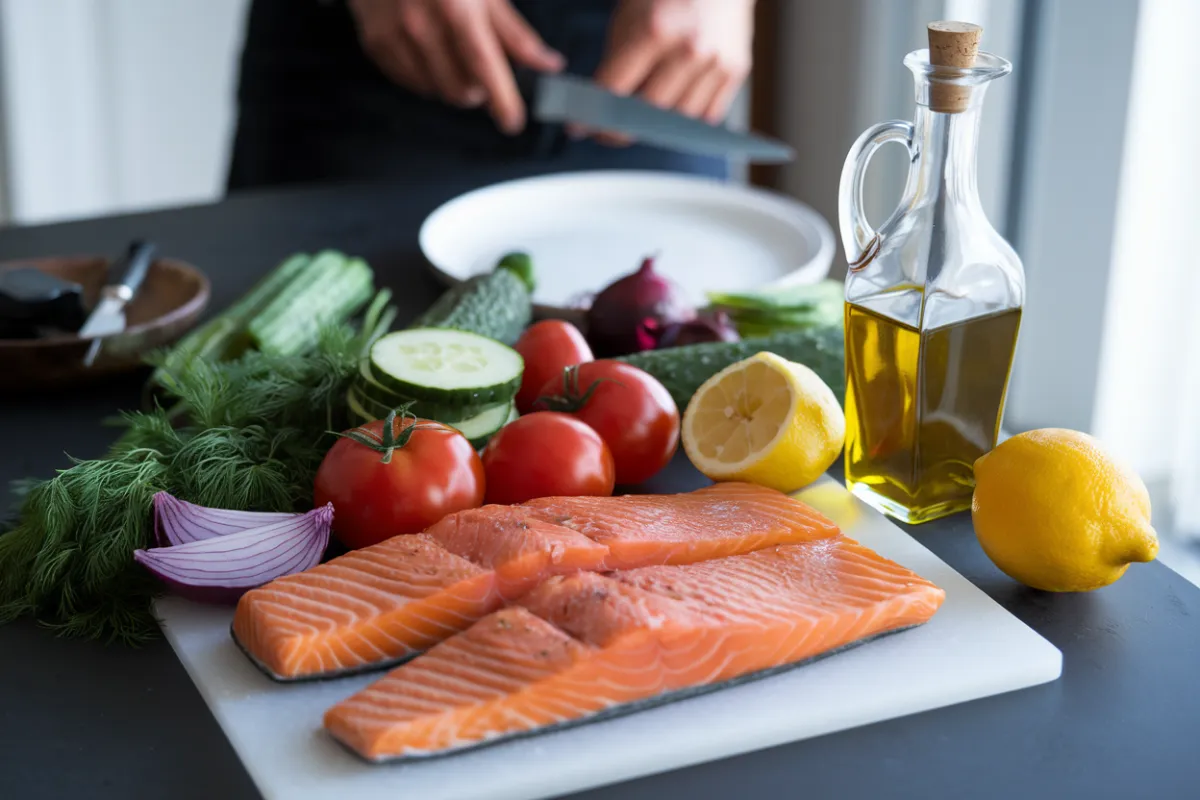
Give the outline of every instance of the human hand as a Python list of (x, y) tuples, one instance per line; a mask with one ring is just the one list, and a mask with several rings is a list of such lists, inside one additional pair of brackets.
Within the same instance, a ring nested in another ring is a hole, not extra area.
[[(754, 0), (621, 0), (610, 26), (607, 52), (594, 77), (597, 83), (620, 95), (637, 94), (652, 104), (717, 124), (722, 120), (751, 67)], [(627, 138), (601, 133), (596, 138), (611, 144), (628, 143)]]
[(366, 53), (391, 80), (421, 95), (437, 95), (450, 104), (472, 108), (486, 103), (498, 126), (508, 134), (518, 133), (525, 125), (525, 110), (508, 58), (540, 71), (561, 71), (566, 60), (548, 46), (508, 0), (349, 0), (361, 43)]

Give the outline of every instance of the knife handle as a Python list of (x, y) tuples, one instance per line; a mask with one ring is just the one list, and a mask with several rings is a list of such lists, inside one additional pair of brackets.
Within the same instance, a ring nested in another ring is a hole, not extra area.
[(124, 271), (118, 283), (105, 287), (102, 294), (115, 296), (123, 301), (128, 302), (137, 291), (143, 281), (156, 254), (157, 247), (152, 242), (141, 240), (135, 240), (130, 245), (123, 262), (125, 266)]
[(530, 109), (530, 115), (532, 119), (532, 110), (536, 97), (539, 73), (528, 67), (516, 63), (512, 65), (514, 80), (519, 93)]
[(513, 74), (519, 93), (526, 104), (528, 129), (533, 152), (543, 157), (560, 155), (568, 142), (562, 123), (542, 119), (539, 110), (540, 82), (543, 74), (525, 66), (513, 63)]

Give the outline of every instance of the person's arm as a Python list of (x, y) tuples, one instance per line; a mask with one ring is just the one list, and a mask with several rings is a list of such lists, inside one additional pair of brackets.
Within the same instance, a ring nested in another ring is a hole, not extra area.
[(359, 37), (366, 53), (391, 80), (419, 94), (437, 96), (454, 105), (472, 107), (486, 103), (499, 128), (509, 133), (519, 132), (525, 125), (525, 110), (508, 59), (538, 70), (557, 71), (564, 67), (564, 58), (546, 45), (538, 34), (507, 0), (350, 0), (349, 5), (356, 21)]
[[(730, 105), (749, 72), (752, 56), (754, 0), (621, 0), (611, 22), (606, 54), (595, 75), (596, 82), (619, 94), (636, 94), (659, 107), (670, 108), (715, 124), (724, 120)], [(616, 143), (624, 140), (606, 133), (599, 138)]]

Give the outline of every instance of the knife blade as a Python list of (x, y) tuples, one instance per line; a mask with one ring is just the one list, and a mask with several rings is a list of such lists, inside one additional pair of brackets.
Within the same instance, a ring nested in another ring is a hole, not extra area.
[(117, 283), (106, 285), (101, 291), (101, 299), (77, 334), (80, 339), (92, 339), (84, 359), (85, 366), (91, 367), (101, 347), (103, 338), (121, 332), (126, 327), (125, 307), (136, 293), (144, 279), (156, 252), (154, 243), (138, 240), (131, 243), (128, 251), (122, 262), (124, 268)]
[(616, 95), (585, 78), (568, 74), (537, 73), (522, 71), (517, 81), (531, 97), (531, 115), (540, 122), (576, 123), (591, 129), (622, 133), (643, 142), (674, 150), (702, 155), (740, 158), (757, 163), (783, 163), (794, 159), (794, 150), (782, 142), (752, 133), (735, 131), (723, 126), (711, 125), (676, 112), (659, 108), (637, 97)]

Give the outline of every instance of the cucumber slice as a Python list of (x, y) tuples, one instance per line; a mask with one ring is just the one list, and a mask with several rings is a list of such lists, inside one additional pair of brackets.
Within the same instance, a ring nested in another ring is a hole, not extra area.
[(350, 389), (356, 393), (359, 405), (379, 419), (383, 419), (389, 411), (408, 405), (408, 412), (417, 417), (451, 424), (469, 419), (497, 406), (506, 406), (506, 403), (475, 405), (449, 405), (415, 400), (385, 390), (381, 393), (378, 389), (360, 380), (355, 380)]
[(481, 335), (453, 329), (423, 328), (389, 333), (375, 342), (370, 351), (371, 372), (377, 381), (392, 392), (421, 401), (450, 405), (470, 405), (506, 403), (513, 399), (520, 385), (524, 361), (515, 350)]
[(477, 415), (497, 404), (443, 404), (417, 400), (392, 391), (377, 380), (371, 368), (369, 358), (365, 358), (360, 362), (359, 376), (353, 381), (361, 406), (381, 415), (377, 418), (382, 419), (388, 411), (411, 403), (410, 412), (420, 418), (440, 421), (448, 424), (464, 420)]
[[(469, 419), (455, 423), (444, 423), (463, 433), (477, 450), (482, 448), (500, 428), (519, 417), (514, 402), (492, 405), (483, 412)], [(386, 418), (387, 410), (378, 408), (360, 396), (353, 387), (347, 391), (346, 402), (352, 425), (364, 425), (370, 422)]]
[(378, 403), (363, 394), (356, 386), (352, 385), (347, 391), (346, 399), (348, 406), (353, 413), (363, 416), (370, 420), (383, 420), (391, 409), (387, 405)]
[(372, 370), (369, 356), (365, 356), (360, 360), (359, 367), (359, 375), (356, 380), (364, 386), (366, 392), (380, 400), (380, 402), (387, 402), (386, 398), (395, 395), (389, 389), (380, 383), (375, 377)]
[(346, 398), (346, 402), (352, 426), (364, 425), (379, 418), (365, 408), (353, 388), (347, 391)]
[[(360, 361), (359, 372), (353, 383), (361, 400), (365, 401), (369, 400), (382, 406), (397, 408), (403, 404), (417, 402), (412, 398), (396, 393), (378, 381), (375, 377), (370, 365), (369, 355)], [(425, 409), (419, 410), (414, 409), (413, 413), (418, 416), (426, 416)], [(482, 410), (482, 406), (476, 410), (459, 418), (472, 416)]]
[[(498, 430), (519, 416), (514, 402), (492, 406), (473, 418), (457, 423), (443, 423), (458, 430), (466, 436), (476, 450), (481, 449)], [(381, 415), (360, 397), (352, 387), (347, 391), (346, 402), (352, 426), (364, 425), (386, 417), (386, 411)]]
[(473, 418), (456, 423), (445, 423), (460, 431), (472, 444), (476, 449), (480, 449), (492, 436), (511, 420), (516, 412), (515, 404), (511, 402), (493, 407)]
[[(471, 444), (477, 451), (481, 451), (487, 444), (490, 440), (500, 430), (497, 430), (485, 436), (470, 439)], [(520, 416), (514, 402), (511, 406), (511, 411), (501, 427), (502, 428), (515, 420)]]

